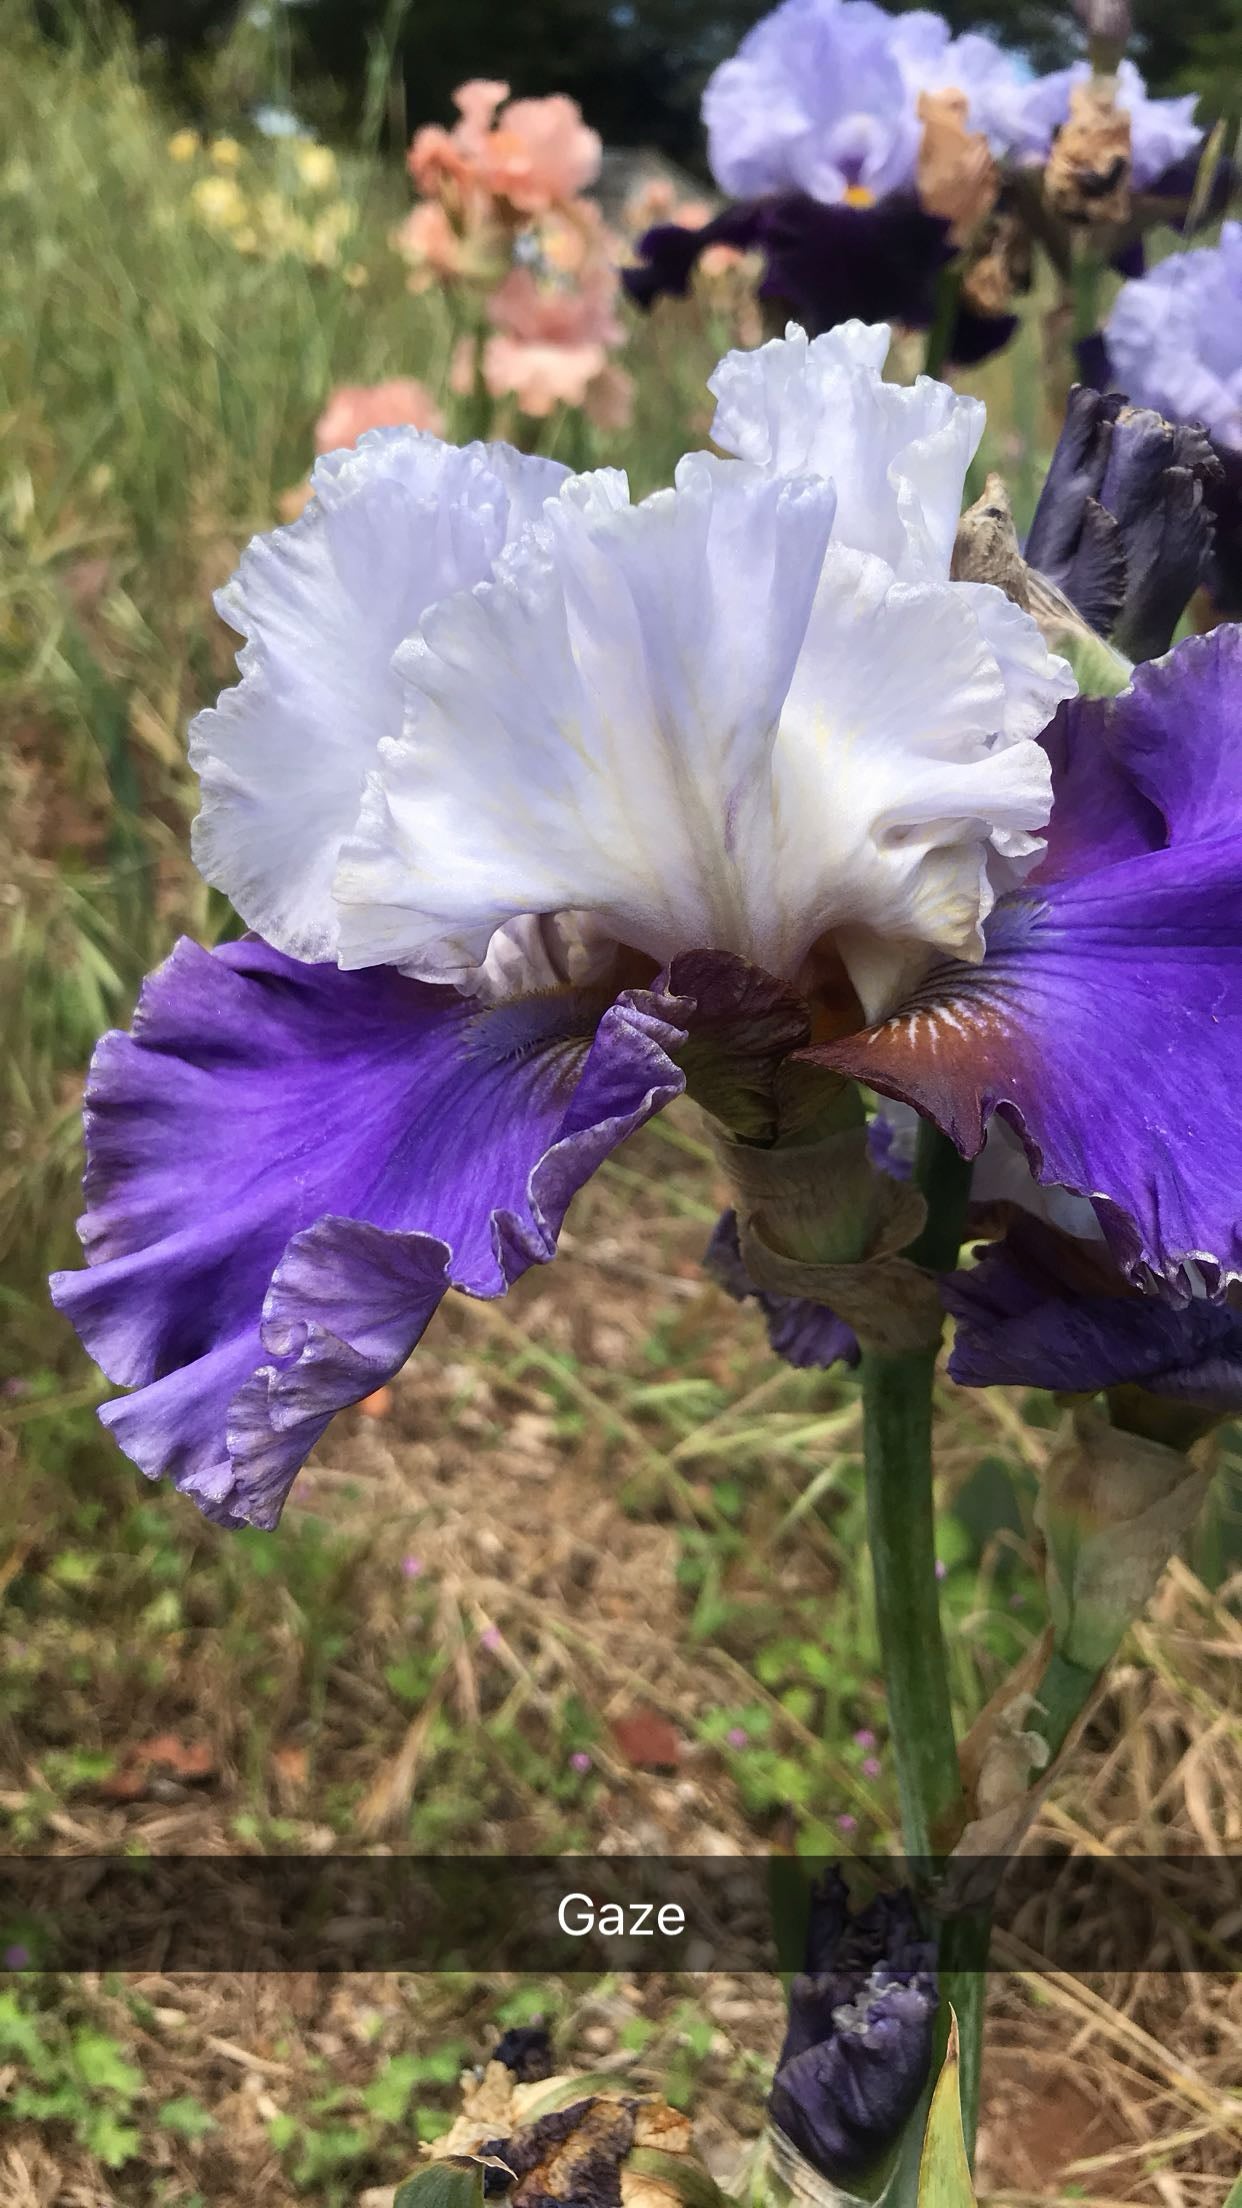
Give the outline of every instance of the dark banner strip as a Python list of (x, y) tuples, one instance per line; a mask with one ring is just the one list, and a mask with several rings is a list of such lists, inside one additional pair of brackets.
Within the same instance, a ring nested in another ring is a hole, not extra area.
[[(702, 1972), (796, 1968), (810, 1882), (826, 1864), (787, 1857), (279, 1857), (202, 1855), (193, 1857), (0, 1857), (0, 1966), (8, 1969), (214, 1971), (262, 1970), (595, 1973), (608, 1970)], [(906, 1883), (921, 1897), (931, 1931), (946, 1916), (992, 1909), (995, 1928), (990, 1968), (1033, 1960), (1070, 1972), (1242, 1969), (1242, 1857), (1097, 1858), (1035, 1855), (940, 1862), (848, 1858), (836, 1862), (860, 1903), (877, 1889)]]

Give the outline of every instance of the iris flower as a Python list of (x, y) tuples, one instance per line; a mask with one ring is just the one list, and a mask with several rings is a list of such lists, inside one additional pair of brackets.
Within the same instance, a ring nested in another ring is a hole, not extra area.
[(1231, 643), (1215, 639), (1153, 669), (1142, 711), (1107, 738), (1054, 715), (1074, 684), (1029, 617), (991, 586), (949, 579), (956, 520), (983, 409), (929, 379), (903, 390), (880, 379), (888, 332), (853, 326), (809, 345), (800, 330), (717, 369), (714, 441), (733, 458), (688, 455), (672, 487), (634, 505), (620, 473), (578, 475), (500, 447), (452, 448), (413, 430), (378, 431), (316, 464), (313, 499), (298, 522), (252, 544), (219, 607), (244, 637), (239, 683), (193, 725), (191, 755), (203, 786), (194, 853), (253, 934), (212, 951), (184, 941), (144, 988), (131, 1034), (104, 1037), (88, 1080), (85, 1271), (58, 1275), (53, 1294), (122, 1396), (100, 1415), (145, 1473), (169, 1476), (220, 1522), (273, 1525), (297, 1470), (336, 1410), (381, 1386), (409, 1356), (449, 1287), (491, 1298), (553, 1253), (570, 1198), (629, 1133), (687, 1089), (742, 1142), (778, 1140), (784, 1061), (811, 1046), (830, 1094), (848, 1072), (911, 1100), (973, 1151), (997, 1105), (1021, 1126), (1038, 1174), (1091, 1196), (1122, 1264), (1176, 1282), (1188, 1255), (1222, 1276), (1239, 1263), (1238, 1176), (1226, 1142), (1239, 1008), (1238, 840), (1228, 829)]
[[(748, 32), (735, 55), (716, 70), (704, 91), (703, 110), (711, 172), (732, 203), (699, 230), (668, 224), (655, 227), (640, 241), (641, 264), (624, 272), (629, 293), (643, 306), (665, 292), (685, 293), (701, 253), (717, 242), (764, 255), (761, 297), (785, 303), (813, 329), (827, 329), (853, 316), (895, 319), (925, 329), (936, 314), (939, 278), (958, 245), (949, 209), (920, 191), (926, 96), (961, 95), (960, 146), (981, 216), (995, 199), (993, 128), (1019, 90), (1018, 66), (982, 33), (952, 39), (944, 20), (926, 10), (895, 18), (869, 0), (786, 0)], [(1014, 317), (961, 305), (953, 336), (953, 358), (977, 361), (1008, 341)]]

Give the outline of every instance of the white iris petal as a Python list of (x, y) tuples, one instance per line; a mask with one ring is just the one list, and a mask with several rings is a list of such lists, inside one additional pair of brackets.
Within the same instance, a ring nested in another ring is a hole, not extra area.
[(610, 976), (619, 946), (662, 963), (688, 949), (729, 950), (798, 985), (827, 938), (838, 949), (867, 1015), (878, 1016), (935, 955), (980, 956), (982, 924), (996, 896), (1031, 863), (1050, 809), (1048, 763), (1037, 738), (1074, 681), (1030, 620), (996, 590), (948, 579), (953, 536), (982, 410), (926, 378), (908, 391), (881, 382), (888, 332), (851, 324), (810, 345), (801, 333), (720, 364), (715, 437), (739, 458), (688, 457), (671, 488), (633, 506), (623, 475), (576, 476), (493, 447), (458, 451), (411, 432), (386, 433), (320, 466), (317, 504), (302, 523), (252, 547), (222, 609), (246, 635), (242, 685), (196, 724), (194, 746), (204, 785), (199, 861), (255, 928), (296, 956), (383, 965), (498, 997)]
[(237, 661), (244, 680), (191, 726), (190, 760), (200, 776), (203, 800), (192, 838), (196, 862), (208, 881), (225, 892), (248, 925), (290, 955), (313, 961), (335, 957), (338, 925), (330, 889), (342, 841), (357, 820), (363, 786), (384, 736), (400, 732), (404, 695), (391, 658), (430, 605), (490, 573), (507, 542), (532, 520), (569, 477), (563, 467), (498, 446), (458, 449), (412, 430), (370, 432), (355, 450), (328, 454), (315, 465), (312, 502), (296, 523), (253, 541), (217, 603), (222, 618), (247, 639)]
[(723, 449), (780, 474), (819, 474), (834, 482), (838, 501), (835, 535), (844, 543), (883, 556), (902, 577), (948, 576), (966, 472), (982, 437), (986, 411), (981, 403), (925, 376), (909, 388), (883, 381), (880, 373), (888, 348), (890, 331), (854, 321), (810, 341), (797, 325), (757, 350), (728, 354), (708, 383), (718, 402), (712, 429), (713, 440)]

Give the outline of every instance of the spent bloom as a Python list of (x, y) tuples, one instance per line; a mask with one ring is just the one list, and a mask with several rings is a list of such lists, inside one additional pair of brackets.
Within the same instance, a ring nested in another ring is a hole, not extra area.
[[(1194, 119), (1197, 95), (1153, 99), (1148, 95), (1143, 77), (1133, 62), (1123, 59), (1117, 73), (1116, 105), (1129, 121), (1131, 179), (1136, 189), (1158, 191), (1163, 180), (1184, 162), (1197, 156), (1203, 136)], [(1014, 95), (1001, 102), (1000, 121), (1006, 151), (1023, 165), (1042, 165), (1048, 157), (1057, 133), (1070, 119), (1072, 92), (1092, 79), (1091, 63), (1083, 60), (1019, 87)]]
[(842, 1875), (833, 1871), (822, 1876), (813, 1894), (805, 1970), (791, 1982), (788, 2027), (768, 2105), (779, 2157), (791, 2149), (830, 2183), (852, 2190), (883, 2172), (921, 2095), (930, 2067), (937, 1996), (934, 1943), (921, 1937), (908, 1894), (883, 1892), (854, 1915)]
[(827, 1102), (854, 1076), (929, 1115), (974, 1156), (998, 1107), (1021, 1133), (1040, 1179), (1089, 1196), (1122, 1270), (1181, 1294), (1187, 1259), (1211, 1290), (1242, 1265), (1237, 1173), (1228, 1143), (1235, 1045), (1242, 1037), (1241, 840), (1221, 824), (1241, 750), (1232, 632), (1173, 654), (1117, 705), (1107, 746), (1032, 619), (995, 588), (949, 575), (963, 481), (983, 428), (982, 407), (927, 378), (905, 390), (881, 380), (888, 331), (851, 326), (810, 344), (799, 329), (716, 370), (715, 455), (688, 454), (670, 487), (636, 504), (620, 471), (581, 475), (501, 446), (451, 447), (415, 430), (377, 431), (319, 460), (303, 517), (251, 545), (219, 608), (241, 635), (240, 682), (193, 725), (197, 863), (254, 933), (211, 952), (183, 942), (145, 988), (132, 1033), (103, 1039), (88, 1083), (85, 1271), (57, 1276), (54, 1294), (123, 1396), (101, 1414), (126, 1452), (226, 1523), (274, 1524), (295, 1474), (335, 1411), (383, 1386), (411, 1353), (449, 1288), (491, 1298), (553, 1255), (570, 1198), (626, 1136), (686, 1089), (751, 1150), (779, 1142), (785, 1060), (797, 1051)]

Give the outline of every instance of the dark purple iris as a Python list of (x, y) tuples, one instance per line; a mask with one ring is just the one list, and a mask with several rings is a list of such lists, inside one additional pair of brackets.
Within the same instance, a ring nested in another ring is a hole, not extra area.
[[(866, 322), (896, 321), (916, 330), (929, 328), (936, 314), (940, 275), (954, 256), (947, 222), (924, 211), (912, 197), (894, 197), (872, 208), (822, 203), (798, 191), (785, 191), (734, 203), (697, 231), (667, 224), (648, 231), (639, 243), (642, 263), (623, 272), (624, 285), (637, 304), (646, 308), (663, 294), (685, 296), (701, 253), (717, 242), (761, 253), (765, 264), (760, 297), (785, 308), (814, 336), (854, 317)], [(963, 304), (958, 307), (949, 356), (961, 365), (972, 365), (1004, 346), (1017, 325), (1012, 315), (984, 315)]]
[(881, 2167), (895, 2148), (923, 2090), (930, 2069), (937, 1996), (934, 1943), (922, 1937), (907, 1893), (883, 1893), (852, 1915), (844, 1879), (834, 1870), (819, 1880), (813, 1897), (805, 1971), (791, 1983), (789, 2024), (768, 2106), (773, 2125), (819, 2173), (837, 2185), (853, 2186)]

